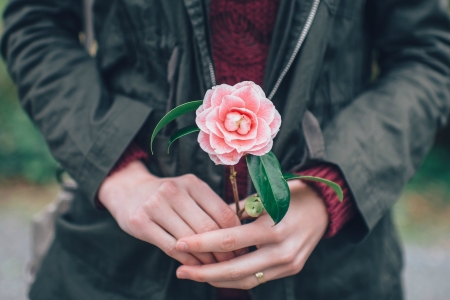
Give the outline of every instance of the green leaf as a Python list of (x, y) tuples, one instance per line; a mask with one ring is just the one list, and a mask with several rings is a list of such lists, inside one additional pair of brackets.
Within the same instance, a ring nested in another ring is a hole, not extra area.
[(334, 190), (338, 197), (341, 202), (343, 201), (343, 192), (341, 187), (336, 183), (332, 181), (323, 178), (312, 176), (307, 176), (291, 174), (283, 174), (285, 180), (287, 181), (295, 179), (300, 179), (313, 181), (320, 182), (325, 184)]
[(187, 126), (176, 131), (170, 138), (168, 144), (168, 154), (171, 145), (174, 141), (188, 134), (200, 131), (200, 130), (197, 125), (189, 125), (191, 126)]
[(151, 149), (152, 155), (153, 153), (152, 146), (154, 139), (159, 131), (166, 125), (180, 116), (186, 113), (196, 110), (203, 102), (203, 100), (196, 100), (198, 101), (193, 101), (185, 103), (173, 109), (166, 114), (159, 122), (156, 126), (151, 137), (150, 147)]
[(275, 225), (280, 222), (288, 211), (290, 200), (290, 191), (286, 181), (282, 174), (280, 165), (275, 155), (271, 152), (270, 152), (262, 156), (246, 155), (247, 165), (252, 181), (261, 200), (266, 210), (275, 223)]

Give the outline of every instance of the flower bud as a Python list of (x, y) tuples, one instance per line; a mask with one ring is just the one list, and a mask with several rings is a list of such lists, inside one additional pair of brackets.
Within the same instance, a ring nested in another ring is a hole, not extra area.
[(252, 217), (257, 217), (263, 213), (264, 209), (264, 207), (260, 199), (260, 197), (256, 196), (249, 196), (245, 204), (245, 210), (248, 215)]

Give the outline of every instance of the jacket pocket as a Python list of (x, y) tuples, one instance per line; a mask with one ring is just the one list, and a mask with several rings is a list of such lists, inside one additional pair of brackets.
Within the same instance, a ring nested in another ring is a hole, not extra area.
[[(150, 296), (163, 290), (166, 284), (166, 279), (174, 269), (176, 262), (155, 246), (137, 239), (122, 231), (109, 213), (93, 209), (91, 204), (77, 189), (72, 206), (69, 211), (55, 220), (56, 234), (54, 244), (58, 245), (58, 253), (49, 253), (42, 268), (52, 270), (51, 264), (63, 267), (68, 276), (62, 276), (61, 281), (74, 287), (87, 286), (99, 294), (109, 291), (128, 299), (137, 297)], [(80, 280), (79, 284), (74, 284), (75, 279)], [(92, 297), (89, 299), (105, 299)], [(61, 276), (59, 273), (52, 276)], [(117, 299), (121, 299), (118, 295)]]

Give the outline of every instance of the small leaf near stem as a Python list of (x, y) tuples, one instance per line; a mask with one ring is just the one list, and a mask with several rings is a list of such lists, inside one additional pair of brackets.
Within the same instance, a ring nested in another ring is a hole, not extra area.
[(239, 202), (238, 187), (237, 189), (236, 177), (237, 173), (233, 165), (231, 165), (230, 168), (230, 179), (233, 191), (233, 194), (236, 207), (236, 213), (240, 220), (241, 220), (242, 215)]
[(196, 100), (198, 101), (194, 101), (188, 102), (178, 106), (167, 113), (159, 122), (156, 126), (152, 134), (150, 144), (150, 148), (153, 155), (152, 145), (155, 138), (158, 132), (165, 126), (169, 123), (177, 118), (182, 115), (195, 110), (203, 104), (203, 100)]
[(191, 126), (187, 126), (176, 131), (170, 138), (168, 143), (168, 147), (167, 149), (169, 154), (170, 145), (171, 146), (173, 142), (182, 137), (191, 133), (197, 132), (200, 131), (200, 130), (197, 125), (189, 125)]
[(343, 192), (341, 187), (336, 183), (332, 181), (322, 178), (313, 176), (299, 175), (287, 173), (288, 174), (283, 174), (284, 179), (287, 181), (295, 179), (299, 179), (313, 181), (320, 182), (325, 184), (328, 186), (333, 189), (333, 190), (337, 195), (341, 203), (343, 200)]

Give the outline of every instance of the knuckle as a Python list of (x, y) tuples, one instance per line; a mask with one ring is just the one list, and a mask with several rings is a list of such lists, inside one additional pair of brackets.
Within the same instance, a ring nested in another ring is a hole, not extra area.
[(293, 252), (289, 251), (290, 252), (285, 252), (280, 254), (279, 257), (280, 262), (283, 264), (292, 264), (295, 258), (295, 254)]
[(146, 217), (145, 214), (141, 213), (134, 213), (130, 215), (128, 222), (128, 226), (127, 226), (131, 232), (135, 232), (139, 230), (139, 228), (141, 228), (145, 222)]
[(173, 258), (176, 252), (176, 242), (174, 241), (168, 241), (163, 245), (163, 249), (162, 249), (168, 256)]
[(157, 193), (165, 197), (169, 197), (177, 195), (178, 191), (178, 187), (175, 181), (171, 180), (164, 180), (157, 189)]
[(280, 243), (285, 240), (286, 236), (286, 230), (282, 227), (284, 226), (278, 226), (282, 224), (278, 224), (278, 225), (273, 227), (270, 233), (271, 240), (275, 242), (276, 243)]
[(230, 251), (234, 249), (236, 245), (236, 241), (235, 237), (229, 234), (227, 234), (223, 236), (221, 241), (220, 243), (220, 247), (221, 249), (226, 251)]
[(187, 174), (182, 176), (185, 181), (190, 184), (195, 184), (199, 183), (200, 179), (198, 177), (193, 174)]
[(148, 212), (152, 212), (156, 211), (160, 209), (163, 201), (164, 201), (162, 197), (158, 194), (156, 194), (151, 196), (142, 204), (144, 211)]
[(244, 272), (240, 269), (236, 267), (231, 267), (227, 272), (227, 276), (229, 280), (233, 280), (232, 281), (241, 279), (245, 276)]
[(237, 225), (237, 217), (235, 213), (231, 208), (227, 207), (221, 211), (221, 219), (225, 227), (231, 227)]
[(292, 275), (298, 274), (303, 268), (305, 263), (302, 259), (301, 259), (294, 261), (292, 264)]
[(203, 223), (200, 229), (200, 233), (203, 233), (213, 231), (219, 229), (219, 228), (216, 223), (211, 220), (208, 220)]

